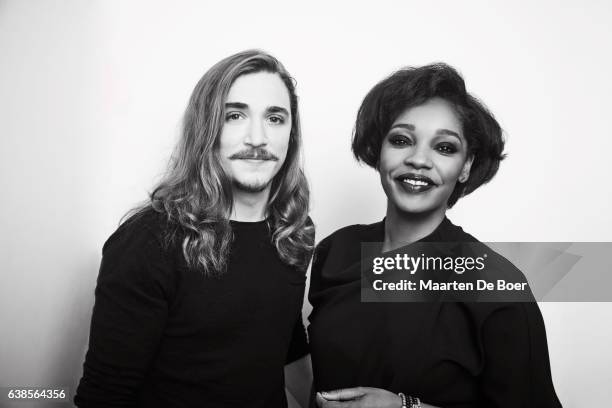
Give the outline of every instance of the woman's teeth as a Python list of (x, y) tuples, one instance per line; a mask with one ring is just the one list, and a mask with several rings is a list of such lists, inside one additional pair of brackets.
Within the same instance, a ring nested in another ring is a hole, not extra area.
[(426, 186), (430, 184), (424, 181), (411, 179), (404, 179), (403, 182), (414, 186)]

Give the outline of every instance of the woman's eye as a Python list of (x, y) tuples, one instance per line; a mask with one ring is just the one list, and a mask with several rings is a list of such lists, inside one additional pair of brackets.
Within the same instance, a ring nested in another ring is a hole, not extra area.
[(233, 112), (235, 113), (228, 113), (226, 116), (226, 121), (233, 121), (238, 120), (242, 117), (241, 116), (239, 113)]
[(448, 143), (445, 143), (438, 145), (436, 148), (438, 151), (444, 154), (452, 154), (457, 152), (459, 150), (453, 145)]
[(408, 138), (404, 136), (390, 136), (389, 141), (392, 145), (400, 147), (412, 145), (412, 141)]
[(285, 123), (285, 119), (283, 117), (277, 116), (270, 116), (268, 119), (271, 123), (276, 124), (281, 124)]

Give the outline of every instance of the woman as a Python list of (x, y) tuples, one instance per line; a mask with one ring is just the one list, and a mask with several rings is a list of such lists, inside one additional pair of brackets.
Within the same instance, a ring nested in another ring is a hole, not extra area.
[(445, 216), (447, 209), (493, 177), (503, 156), (504, 144), (500, 127), (488, 110), (465, 90), (463, 79), (453, 68), (442, 63), (415, 68), (402, 69), (379, 83), (367, 95), (358, 113), (352, 148), (356, 158), (377, 170), (388, 201), (386, 219), (373, 225), (355, 225), (338, 230), (318, 245), (313, 263), (309, 299), (313, 306), (309, 329), (318, 405), (324, 407), (400, 407), (404, 406), (477, 407), (560, 407), (551, 379), (544, 324), (536, 302), (458, 302), (364, 303), (360, 301), (360, 263), (362, 242), (382, 242), (382, 252), (390, 251), (415, 242), (476, 242), (475, 238), (450, 222)]

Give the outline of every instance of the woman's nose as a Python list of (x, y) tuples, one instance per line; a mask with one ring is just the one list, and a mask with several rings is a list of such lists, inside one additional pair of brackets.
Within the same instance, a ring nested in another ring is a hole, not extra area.
[(404, 163), (415, 168), (432, 168), (432, 161), (430, 156), (430, 152), (427, 148), (423, 147), (419, 147), (412, 149), (410, 149), (405, 158)]

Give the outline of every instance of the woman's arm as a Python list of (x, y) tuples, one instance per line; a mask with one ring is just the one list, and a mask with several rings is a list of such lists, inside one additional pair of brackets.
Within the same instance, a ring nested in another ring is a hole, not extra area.
[[(309, 406), (309, 402), (312, 385), (312, 369), (310, 355), (307, 355), (285, 366), (285, 378), (286, 390), (297, 405), (299, 407), (305, 408)], [(290, 402), (289, 407), (292, 406)]]
[[(399, 395), (383, 389), (366, 387), (355, 387), (344, 389), (317, 393), (316, 399), (318, 407), (327, 408), (402, 408), (402, 400)], [(421, 402), (420, 406), (423, 408), (437, 408)]]
[(545, 408), (554, 408), (561, 407), (553, 386), (550, 368), (544, 323), (536, 301), (525, 303), (509, 303), (492, 314), (483, 324), (481, 337), (484, 365), (481, 377), (481, 391), (488, 407), (504, 407), (529, 406)]

